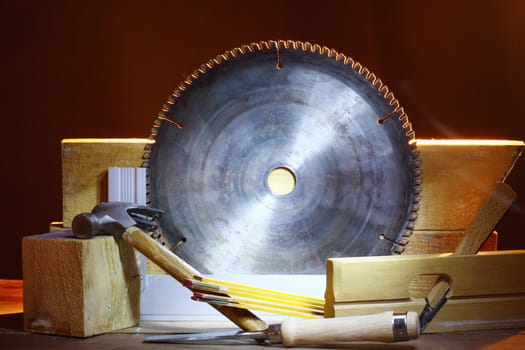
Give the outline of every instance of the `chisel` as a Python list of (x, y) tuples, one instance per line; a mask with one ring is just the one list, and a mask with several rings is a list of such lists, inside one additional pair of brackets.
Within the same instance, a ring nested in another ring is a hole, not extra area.
[(383, 342), (387, 343), (410, 340), (419, 337), (419, 319), (416, 312), (395, 313), (390, 311), (378, 314), (335, 318), (315, 319), (302, 319), (288, 318), (280, 324), (271, 324), (266, 330), (251, 332), (237, 331), (239, 330), (185, 334), (148, 336), (143, 341), (150, 343), (196, 343), (224, 340), (236, 340), (249, 338), (272, 344), (281, 343), (288, 347), (300, 345), (322, 345), (346, 342)]

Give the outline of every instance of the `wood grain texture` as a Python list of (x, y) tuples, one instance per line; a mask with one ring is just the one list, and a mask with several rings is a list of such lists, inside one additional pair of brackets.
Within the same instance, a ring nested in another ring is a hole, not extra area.
[[(447, 253), (454, 252), (464, 235), (464, 230), (449, 231), (443, 230), (434, 230), (426, 231), (416, 230), (410, 238), (410, 242), (405, 249), (404, 255), (430, 254)], [(482, 246), (481, 251), (494, 251), (498, 249), (498, 234), (495, 230)]]
[(417, 145), (422, 163), (423, 173), (423, 182), (420, 206), (414, 230), (443, 230), (448, 231), (465, 230), (472, 220), (491, 191), (495, 182), (504, 180), (513, 167), (523, 150), (525, 144), (520, 141), (481, 142), (477, 143), (459, 142), (463, 140), (443, 140), (439, 142), (432, 142), (432, 140), (417, 140)]
[[(461, 240), (453, 253), (455, 255), (462, 255), (475, 254), (481, 249), (483, 244), (493, 231), (493, 230), (504, 215), (514, 202), (516, 198), (515, 192), (503, 182), (498, 181), (487, 198), (478, 211), (472, 221), (468, 226)], [(451, 287), (448, 279), (441, 276), (436, 279), (436, 282), (427, 295), (427, 301), (428, 305), (434, 308), (443, 300)]]
[[(281, 326), (281, 335), (283, 344), (288, 347), (300, 345), (314, 345), (333, 344), (343, 342), (365, 342), (369, 341), (391, 343), (395, 341), (392, 328), (393, 316), (393, 312), (386, 311), (381, 313), (365, 315), (327, 319), (309, 320), (289, 318), (284, 321)], [(419, 337), (419, 322), (417, 313), (411, 311), (407, 316), (408, 339), (415, 339)]]
[(71, 227), (72, 220), (75, 215), (82, 212), (90, 212), (94, 206), (103, 201), (107, 201), (107, 172), (110, 167), (142, 167), (142, 157), (145, 146), (154, 142), (147, 139), (64, 139), (61, 144), (62, 150), (62, 180), (63, 202), (63, 223), (65, 227)]
[(86, 337), (136, 325), (139, 321), (140, 275), (135, 251), (125, 242), (116, 240), (111, 236), (101, 236), (88, 240), (73, 239), (70, 231), (52, 234), (24, 237), (22, 247), (24, 286), (24, 326), (27, 331), (81, 337)]
[(418, 284), (413, 282), (422, 276), (437, 275), (447, 277), (452, 287), (451, 298), (436, 317), (427, 330), (431, 332), (440, 331), (486, 329), (494, 329), (498, 327), (514, 327), (525, 326), (525, 281), (522, 277), (522, 271), (525, 266), (525, 251), (502, 251), (481, 253), (474, 255), (414, 255), (329, 259), (327, 269), (327, 280), (325, 316), (329, 317), (373, 313), (390, 310), (420, 312), (425, 304), (424, 295), (433, 284), (433, 280)]
[(0, 315), (20, 313), (24, 312), (23, 311), (23, 282), (20, 280), (10, 280), (0, 279)]

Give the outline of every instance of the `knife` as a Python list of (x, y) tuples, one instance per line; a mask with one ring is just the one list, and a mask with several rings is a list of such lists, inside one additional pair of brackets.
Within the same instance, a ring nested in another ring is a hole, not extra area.
[(249, 332), (239, 330), (185, 334), (149, 336), (145, 338), (143, 342), (154, 343), (182, 343), (205, 342), (223, 340), (255, 339), (270, 344), (281, 343), (288, 347), (299, 345), (321, 345), (338, 343), (342, 342), (371, 341), (388, 343), (415, 339), (419, 337), (419, 319), (416, 312), (397, 313), (389, 311), (378, 314), (335, 318), (313, 319), (302, 319), (288, 318), (280, 324), (271, 324), (266, 330)]

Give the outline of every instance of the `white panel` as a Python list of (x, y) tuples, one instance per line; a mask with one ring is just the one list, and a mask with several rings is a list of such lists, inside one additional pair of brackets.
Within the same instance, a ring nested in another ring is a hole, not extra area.
[[(192, 292), (181, 285), (169, 275), (147, 275), (144, 281), (141, 299), (141, 319), (159, 321), (223, 321), (228, 319), (208, 304), (191, 300)], [(225, 275), (206, 276), (212, 278), (257, 287), (298, 294), (311, 297), (324, 298), (326, 275)], [(267, 322), (280, 322), (288, 316), (271, 314), (254, 311), (254, 313)]]
[(125, 168), (113, 167), (108, 169), (108, 201), (118, 201), (131, 203), (135, 203), (141, 205), (146, 205), (146, 168)]

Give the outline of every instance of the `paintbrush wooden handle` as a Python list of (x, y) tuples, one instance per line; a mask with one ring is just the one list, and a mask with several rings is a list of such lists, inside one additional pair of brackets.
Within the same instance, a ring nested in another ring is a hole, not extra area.
[(419, 320), (416, 312), (410, 312), (397, 314), (390, 311), (378, 314), (313, 320), (293, 319), (294, 318), (286, 319), (281, 325), (281, 341), (285, 346), (333, 344), (343, 342), (375, 341), (380, 342), (388, 342), (404, 341), (419, 338)]

